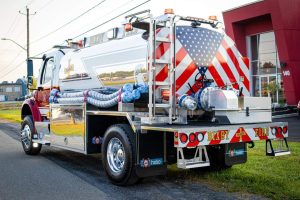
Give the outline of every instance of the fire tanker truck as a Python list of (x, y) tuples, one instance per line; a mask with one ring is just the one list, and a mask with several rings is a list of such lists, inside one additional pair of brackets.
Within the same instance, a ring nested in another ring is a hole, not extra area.
[[(61, 46), (56, 50), (43, 56), (43, 60), (37, 81), (37, 87), (32, 96), (24, 101), (21, 112), (22, 117), (21, 142), (26, 154), (35, 155), (40, 152), (42, 145), (48, 145), (85, 154), (101, 153), (103, 166), (108, 177), (115, 185), (127, 185), (136, 183), (140, 178), (166, 174), (167, 165), (177, 163), (177, 168), (188, 169), (212, 166), (222, 168), (247, 162), (247, 143), (250, 148), (254, 147), (254, 141), (266, 140), (266, 155), (275, 156), (290, 154), (287, 142), (288, 132), (288, 124), (284, 122), (272, 122), (270, 97), (250, 97), (249, 62), (247, 58), (241, 56), (234, 43), (225, 33), (219, 22), (212, 17), (208, 19), (175, 15), (171, 9), (166, 9), (164, 15), (154, 18), (148, 10), (126, 16), (126, 23), (121, 27), (112, 29), (106, 32), (92, 36), (73, 44), (74, 48)], [(278, 144), (274, 147), (274, 139)]]

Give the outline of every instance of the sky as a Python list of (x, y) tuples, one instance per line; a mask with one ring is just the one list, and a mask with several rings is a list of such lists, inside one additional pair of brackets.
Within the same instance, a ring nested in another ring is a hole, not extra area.
[[(61, 44), (67, 39), (72, 38), (108, 20), (117, 16), (138, 5), (143, 3), (148, 0), (51, 0), (0, 0), (0, 38), (8, 38), (13, 40), (25, 48), (26, 48), (26, 16), (21, 14), (26, 12), (26, 5), (30, 10), (31, 15), (30, 18), (30, 56), (35, 56), (49, 49), (55, 45)], [(137, 8), (94, 30), (85, 34), (77, 39), (100, 33), (114, 27), (120, 26), (124, 20), (124, 16), (128, 14), (150, 9), (154, 16), (158, 16), (163, 14), (165, 8), (173, 8), (176, 14), (184, 16), (192, 16), (206, 18), (211, 15), (216, 15), (219, 21), (223, 21), (222, 12), (229, 9), (256, 1), (257, 0), (151, 0)], [(15, 81), (19, 78), (26, 76), (26, 51), (12, 42), (5, 40), (0, 40), (0, 82), (5, 81)], [(34, 60), (34, 75), (37, 76), (40, 65), (40, 61)], [(75, 19), (89, 9), (91, 10), (77, 19)]]

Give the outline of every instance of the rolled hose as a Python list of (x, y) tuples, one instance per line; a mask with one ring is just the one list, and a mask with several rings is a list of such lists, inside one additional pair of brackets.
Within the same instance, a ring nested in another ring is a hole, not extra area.
[(98, 100), (105, 101), (111, 100), (118, 96), (120, 94), (121, 90), (121, 89), (111, 94), (102, 94), (92, 90), (90, 91), (88, 91), (88, 97), (91, 97)]
[(70, 98), (83, 97), (88, 96), (93, 98), (96, 99), (103, 101), (107, 101), (112, 99), (118, 96), (121, 91), (122, 90), (119, 90), (111, 94), (104, 94), (91, 90), (89, 91), (84, 91), (72, 93), (58, 93), (57, 96), (61, 98)]
[(106, 90), (102, 90), (101, 93), (94, 90), (89, 90), (77, 92), (63, 93), (59, 92), (56, 88), (52, 90), (49, 98), (49, 102), (52, 103), (70, 104), (71, 103), (81, 103), (86, 102), (97, 107), (104, 108), (108, 108), (117, 105), (119, 100), (125, 103), (129, 103), (139, 99), (143, 93), (148, 93), (148, 86), (145, 84), (134, 85), (132, 84), (125, 84), (122, 88), (116, 91), (109, 88)]
[(57, 102), (61, 104), (72, 104), (81, 103), (85, 102), (85, 101), (92, 105), (93, 105), (100, 108), (108, 108), (117, 105), (118, 101), (118, 97), (116, 97), (107, 101), (102, 101), (97, 99), (91, 98), (93, 97), (88, 97), (85, 99), (85, 97), (74, 97), (70, 98), (57, 98)]
[(88, 103), (97, 107), (103, 108), (107, 108), (112, 107), (118, 104), (118, 97), (119, 96), (115, 97), (114, 98), (107, 101), (103, 101), (91, 98), (92, 97), (87, 97), (87, 101)]

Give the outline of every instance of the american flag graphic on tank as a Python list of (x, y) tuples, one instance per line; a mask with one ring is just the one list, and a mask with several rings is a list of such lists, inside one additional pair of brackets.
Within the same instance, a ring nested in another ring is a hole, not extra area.
[(197, 67), (208, 67), (211, 63), (211, 62), (219, 47), (223, 38), (223, 34), (203, 28), (199, 27), (200, 28), (184, 27), (181, 26), (176, 28), (176, 37), (180, 42), (188, 53)]
[[(250, 96), (249, 69), (249, 60), (241, 56), (234, 43), (226, 34), (216, 31), (200, 27), (194, 28), (186, 26), (176, 26), (176, 33), (175, 49), (176, 53), (175, 73), (176, 81), (176, 91), (179, 95), (187, 93), (192, 95), (192, 91), (196, 92), (200, 89), (195, 82), (195, 77), (198, 73), (198, 67), (208, 67), (206, 74), (207, 79), (213, 79), (216, 86), (223, 87), (228, 84), (232, 84), (233, 87), (237, 89), (243, 86), (243, 96)], [(170, 51), (170, 43), (162, 43), (157, 43), (156, 50), (156, 59), (168, 59)], [(156, 73), (156, 81), (166, 81), (168, 74), (168, 64), (157, 68)], [(169, 31), (167, 28), (163, 28), (157, 31), (157, 36), (169, 38)], [(192, 90), (190, 88), (188, 84), (192, 85)]]

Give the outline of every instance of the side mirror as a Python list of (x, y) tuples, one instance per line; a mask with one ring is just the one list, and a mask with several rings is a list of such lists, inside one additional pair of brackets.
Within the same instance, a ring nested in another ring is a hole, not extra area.
[(30, 76), (28, 77), (27, 78), (27, 84), (28, 88), (33, 85), (33, 78), (34, 77)]
[(37, 83), (36, 79), (32, 76), (28, 76), (27, 79), (27, 88), (31, 91), (36, 90), (36, 84), (37, 86), (36, 82)]

